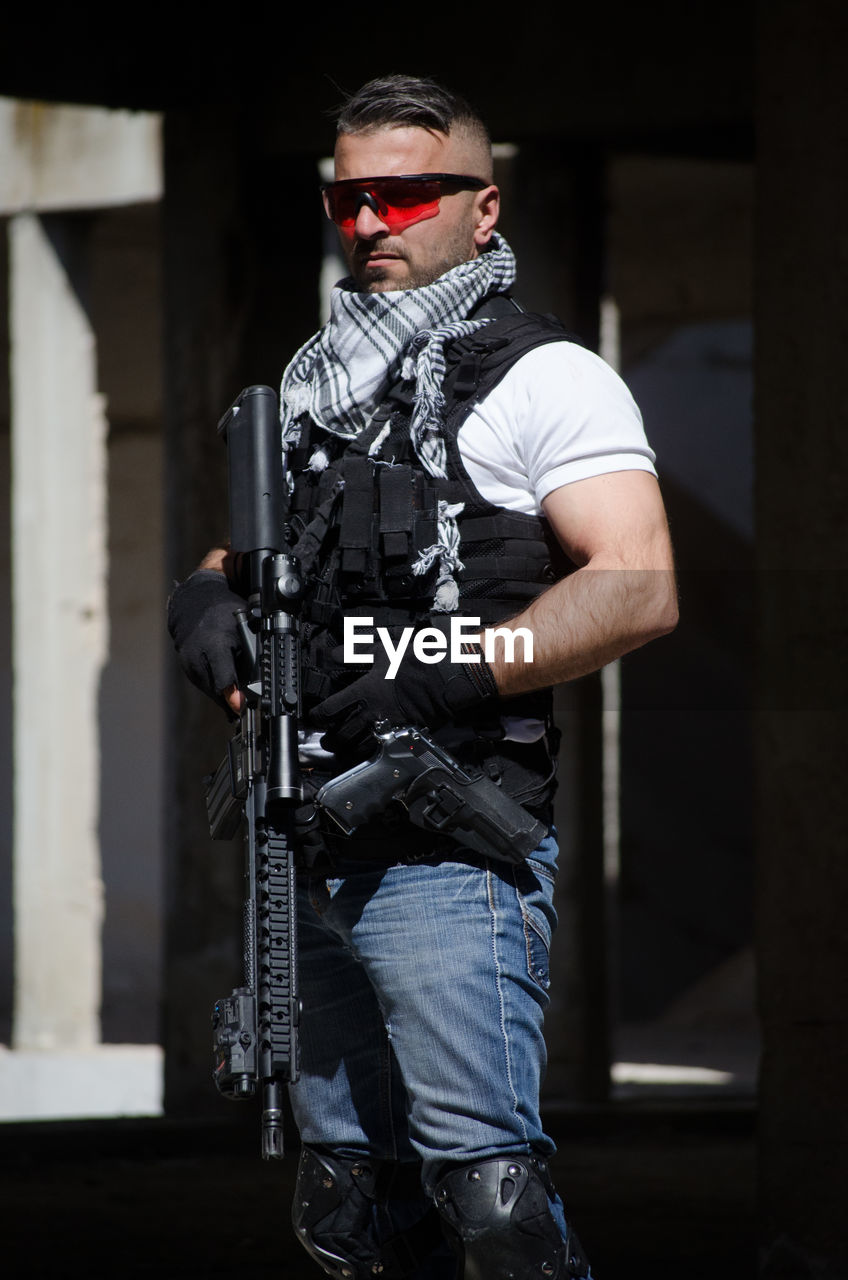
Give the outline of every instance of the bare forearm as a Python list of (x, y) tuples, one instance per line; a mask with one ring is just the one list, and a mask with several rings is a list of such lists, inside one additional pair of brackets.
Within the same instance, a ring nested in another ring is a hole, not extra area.
[(506, 696), (568, 681), (596, 670), (628, 652), (674, 629), (677, 619), (676, 591), (673, 569), (598, 568), (586, 566), (551, 587), (518, 616), (503, 625), (509, 632), (525, 627), (532, 636), (532, 661), (527, 661), (527, 646), (517, 639), (511, 661), (504, 641), (496, 639), (494, 659), (490, 662), (499, 691)]

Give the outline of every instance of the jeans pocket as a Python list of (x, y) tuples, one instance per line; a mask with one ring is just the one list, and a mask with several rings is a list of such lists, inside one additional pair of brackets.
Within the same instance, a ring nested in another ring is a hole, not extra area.
[(529, 860), (515, 869), (516, 889), (522, 913), (526, 948), (528, 974), (546, 993), (550, 986), (550, 948), (552, 936), (556, 923), (556, 915), (553, 905), (554, 879), (547, 867)]

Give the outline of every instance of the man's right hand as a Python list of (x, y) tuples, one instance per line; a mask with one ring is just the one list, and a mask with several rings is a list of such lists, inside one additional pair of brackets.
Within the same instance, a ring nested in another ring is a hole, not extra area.
[(168, 602), (168, 627), (182, 667), (191, 682), (223, 707), (236, 714), (241, 710), (243, 696), (237, 686), (237, 668), (241, 650), (241, 642), (234, 612), (245, 607), (244, 599), (232, 590), (225, 574), (216, 569), (200, 568), (173, 590)]

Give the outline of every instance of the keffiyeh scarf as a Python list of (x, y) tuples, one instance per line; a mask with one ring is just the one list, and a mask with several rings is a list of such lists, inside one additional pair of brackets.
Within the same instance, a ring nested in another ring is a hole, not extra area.
[[(341, 439), (355, 439), (368, 424), (390, 386), (400, 379), (415, 382), (414, 405), (410, 426), (411, 446), (430, 476), (446, 478), (446, 445), (441, 431), (445, 404), (442, 386), (446, 370), (445, 346), (480, 329), (488, 321), (464, 319), (482, 299), (508, 290), (515, 278), (515, 259), (506, 241), (495, 233), (488, 251), (453, 268), (430, 284), (416, 289), (369, 294), (356, 291), (350, 278), (342, 281), (332, 291), (330, 321), (297, 352), (283, 374), (280, 399), (283, 448), (287, 450), (298, 443), (306, 416)], [(434, 607), (447, 613), (456, 608), (458, 593), (452, 574), (462, 567), (458, 556), (459, 536), (456, 519), (463, 505), (440, 503), (437, 544), (422, 554), (412, 571), (423, 574), (438, 556), (441, 566)], [(318, 469), (326, 464), (326, 456), (319, 448), (310, 465)]]

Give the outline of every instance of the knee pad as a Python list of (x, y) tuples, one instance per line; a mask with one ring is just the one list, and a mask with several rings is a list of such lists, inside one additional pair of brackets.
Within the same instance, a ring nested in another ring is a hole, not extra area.
[(575, 1233), (569, 1230), (564, 1241), (550, 1207), (555, 1193), (545, 1161), (536, 1156), (523, 1154), (509, 1157), (485, 1159), (454, 1168), (441, 1177), (435, 1188), (435, 1201), (453, 1245), (464, 1261), (463, 1280), (562, 1280), (590, 1276), (589, 1266)]
[[(405, 1280), (442, 1239), (438, 1217), (432, 1209), (405, 1231), (393, 1232), (383, 1209), (399, 1182), (411, 1180), (403, 1167), (366, 1158), (345, 1157), (327, 1149), (304, 1147), (301, 1153), (292, 1213), (293, 1224), (298, 1240), (326, 1274), (346, 1280)], [(420, 1195), (420, 1179), (415, 1180)]]

